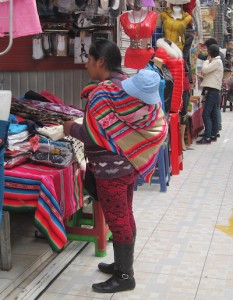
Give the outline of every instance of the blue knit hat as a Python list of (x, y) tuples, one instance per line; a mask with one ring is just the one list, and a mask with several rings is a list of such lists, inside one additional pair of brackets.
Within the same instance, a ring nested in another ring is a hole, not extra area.
[(161, 101), (161, 99), (159, 93), (160, 78), (159, 74), (151, 70), (143, 69), (136, 74), (126, 79), (121, 82), (122, 86), (122, 87), (127, 94), (143, 101), (144, 103), (149, 104), (155, 104)]

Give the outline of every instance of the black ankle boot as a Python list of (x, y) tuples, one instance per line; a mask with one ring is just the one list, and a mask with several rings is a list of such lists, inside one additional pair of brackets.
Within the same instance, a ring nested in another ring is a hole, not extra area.
[[(106, 274), (113, 274), (114, 272), (114, 263), (109, 264), (101, 262), (101, 263), (98, 264), (98, 267), (100, 271)], [(136, 234), (136, 229), (133, 233), (134, 240), (135, 241), (133, 242), (135, 246)], [(114, 242), (113, 244), (113, 249), (114, 247)]]
[(113, 274), (114, 272), (114, 263), (109, 264), (101, 262), (101, 263), (98, 264), (98, 267), (100, 271), (106, 274)]
[(130, 290), (134, 289), (136, 285), (135, 280), (133, 276), (133, 262), (134, 246), (134, 242), (130, 244), (124, 244), (114, 243), (114, 272), (111, 278), (104, 282), (93, 284), (92, 287), (95, 292), (104, 293), (113, 293)]
[(93, 291), (101, 293), (114, 293), (118, 292), (131, 290), (135, 288), (136, 285), (134, 277), (124, 273), (114, 273), (111, 278), (110, 277), (107, 281), (95, 284), (92, 285)]

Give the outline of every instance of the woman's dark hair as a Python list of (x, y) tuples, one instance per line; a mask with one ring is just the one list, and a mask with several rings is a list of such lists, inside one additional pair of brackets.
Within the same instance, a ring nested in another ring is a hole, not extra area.
[(212, 57), (216, 57), (220, 55), (220, 53), (219, 46), (215, 44), (213, 44), (209, 46), (208, 50), (208, 54)]
[(210, 39), (207, 39), (204, 43), (207, 48), (211, 47), (210, 46), (214, 44), (218, 45), (217, 41), (215, 40), (217, 39), (212, 38), (208, 38)]
[(110, 71), (116, 71), (121, 72), (121, 62), (122, 60), (120, 51), (117, 45), (113, 42), (109, 40), (105, 39), (101, 39), (92, 43), (89, 50), (89, 55), (91, 55), (96, 60), (100, 59), (98, 58), (103, 58), (105, 62), (106, 68)]

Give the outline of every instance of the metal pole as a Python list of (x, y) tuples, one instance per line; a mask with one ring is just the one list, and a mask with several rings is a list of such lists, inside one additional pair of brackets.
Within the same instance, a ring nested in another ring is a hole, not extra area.
[(9, 3), (9, 40), (7, 48), (1, 52), (0, 51), (0, 56), (1, 56), (7, 53), (11, 48), (13, 44), (13, 0), (10, 0)]

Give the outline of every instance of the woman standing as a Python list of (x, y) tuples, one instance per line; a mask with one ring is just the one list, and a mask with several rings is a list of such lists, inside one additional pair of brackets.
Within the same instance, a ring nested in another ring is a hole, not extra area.
[[(101, 205), (107, 223), (113, 235), (114, 263), (110, 264), (100, 263), (98, 266), (100, 271), (112, 275), (108, 281), (92, 285), (93, 291), (103, 293), (113, 293), (121, 291), (135, 289), (135, 282), (133, 270), (133, 260), (136, 229), (132, 206), (134, 185), (139, 174), (149, 181), (154, 170), (157, 153), (167, 134), (167, 124), (162, 111), (158, 90), (159, 86), (158, 80), (154, 82), (154, 77), (150, 88), (146, 87), (146, 92), (141, 93), (141, 98), (152, 99), (156, 104), (149, 105), (138, 99), (127, 94), (123, 89), (121, 83), (125, 82), (126, 89), (133, 85), (132, 78), (127, 79), (121, 70), (121, 55), (118, 46), (109, 40), (102, 39), (97, 41), (90, 46), (88, 61), (86, 66), (91, 79), (100, 82), (90, 93), (88, 97), (83, 126), (69, 121), (64, 123), (64, 132), (73, 136), (84, 142), (85, 153), (88, 158), (90, 166), (95, 177), (98, 199)], [(144, 78), (144, 82), (148, 82), (148, 78)], [(155, 72), (150, 71), (153, 75)]]

